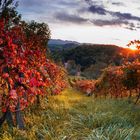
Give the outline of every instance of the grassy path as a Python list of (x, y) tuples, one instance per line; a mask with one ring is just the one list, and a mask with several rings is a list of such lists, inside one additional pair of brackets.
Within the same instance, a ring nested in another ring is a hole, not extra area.
[(26, 126), (27, 130), (23, 131), (20, 131), (16, 128), (12, 131), (8, 129), (6, 125), (2, 128), (1, 133), (1, 139), (8, 140), (140, 140), (140, 109), (135, 107), (131, 104), (129, 104), (125, 101), (121, 100), (109, 99), (95, 99), (92, 97), (87, 97), (83, 94), (73, 89), (68, 89), (63, 91), (61, 95), (49, 97), (49, 102), (43, 99), (41, 107), (35, 108), (31, 108), (25, 111), (25, 116)]

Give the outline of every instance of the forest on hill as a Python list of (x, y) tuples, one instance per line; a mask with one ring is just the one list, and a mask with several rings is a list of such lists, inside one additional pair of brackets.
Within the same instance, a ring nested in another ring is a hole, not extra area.
[(77, 68), (79, 71), (79, 67), (82, 74), (82, 76), (84, 76), (90, 79), (97, 79), (101, 74), (103, 69), (104, 69), (111, 65), (119, 66), (123, 64), (124, 60), (125, 61), (133, 62), (138, 56), (137, 52), (134, 52), (127, 48), (124, 48), (113, 45), (96, 44), (82, 44), (78, 45), (74, 44), (67, 44), (63, 45), (59, 45), (59, 48), (62, 48), (58, 50), (57, 46), (52, 49), (51, 48), (51, 46), (49, 46), (50, 51), (51, 51), (51, 55), (55, 62), (69, 63), (69, 68), (68, 70), (70, 74), (75, 75), (76, 75), (77, 71)]

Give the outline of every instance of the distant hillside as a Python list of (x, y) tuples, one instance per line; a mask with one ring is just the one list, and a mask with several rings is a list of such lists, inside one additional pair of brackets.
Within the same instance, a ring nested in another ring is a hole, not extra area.
[[(76, 67), (75, 65), (80, 66), (84, 76), (89, 77), (96, 78), (101, 74), (101, 70), (109, 66), (110, 65), (121, 65), (124, 60), (124, 58), (128, 57), (129, 61), (133, 61), (135, 59), (132, 52), (128, 49), (122, 48), (114, 45), (90, 44), (81, 44), (74, 47), (69, 47), (69, 45), (65, 44), (67, 49), (63, 49), (58, 51), (57, 49), (52, 51), (52, 56), (55, 61), (64, 62), (69, 62), (70, 60), (72, 70), (75, 66)], [(128, 55), (129, 53), (129, 57)], [(72, 71), (74, 71), (73, 69)]]
[(52, 39), (48, 42), (48, 46), (51, 51), (54, 51), (58, 50), (56, 51), (60, 50), (73, 48), (78, 46), (79, 45), (81, 44), (75, 41), (62, 40), (58, 39)]
[[(114, 59), (116, 58), (123, 49), (124, 48), (117, 47), (119, 46), (109, 45), (88, 45), (84, 44), (70, 50), (63, 52), (63, 56), (65, 60), (66, 61), (70, 60), (74, 60), (76, 64), (80, 64), (81, 65), (83, 69), (88, 67), (92, 64), (95, 64), (99, 62), (103, 62), (107, 64), (112, 63), (112, 61), (116, 61)], [(118, 61), (118, 58), (117, 59)]]
[[(63, 60), (63, 61), (67, 62), (69, 60), (74, 60), (76, 64), (80, 64), (83, 68), (89, 67), (91, 64), (95, 64), (96, 62), (101, 61), (109, 64), (117, 55), (125, 49), (114, 45), (108, 45), (90, 44), (83, 44), (77, 45), (73, 44), (66, 44), (64, 45), (60, 45), (61, 47), (59, 48), (61, 48), (58, 52), (58, 46), (53, 48), (52, 55), (54, 56), (55, 60), (59, 60), (57, 58), (58, 54)], [(75, 45), (75, 47), (71, 47), (74, 46)]]
[(59, 45), (72, 44), (78, 44), (76, 45), (81, 44), (75, 41), (64, 40), (58, 39), (49, 39), (51, 40), (47, 43), (50, 45), (54, 45), (55, 44)]

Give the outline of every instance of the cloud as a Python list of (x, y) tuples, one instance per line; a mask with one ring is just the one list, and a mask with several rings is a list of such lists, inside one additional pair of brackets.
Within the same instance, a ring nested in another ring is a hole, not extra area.
[(90, 5), (87, 10), (89, 12), (93, 13), (94, 14), (105, 15), (110, 14), (113, 18), (115, 16), (117, 18), (121, 20), (133, 20), (140, 21), (140, 17), (134, 16), (132, 14), (128, 13), (115, 12), (107, 10), (102, 6), (100, 6), (93, 4), (95, 5)]
[[(124, 6), (128, 2), (116, 2), (115, 0), (105, 2), (104, 0), (78, 0), (74, 1), (66, 0), (19, 0), (20, 9), (25, 16), (23, 18), (33, 20), (34, 18), (39, 21), (47, 21), (52, 24), (57, 23), (55, 24), (63, 22), (62, 23), (66, 22), (72, 24), (93, 24), (97, 26), (121, 26), (125, 25), (129, 29), (136, 28), (135, 24), (132, 22), (138, 22), (140, 21), (140, 17), (138, 16), (134, 16), (130, 11), (126, 13), (113, 11), (113, 9), (109, 8), (107, 4), (112, 5), (117, 7), (122, 6)], [(29, 19), (32, 18), (33, 16), (33, 19)]]
[(99, 20), (93, 20), (91, 21), (94, 25), (99, 26), (117, 26), (126, 25), (124, 24), (128, 25), (129, 24), (128, 21), (122, 21), (117, 19), (107, 20), (97, 19)]
[(86, 23), (88, 20), (79, 16), (65, 13), (56, 13), (55, 18), (60, 21), (67, 22), (75, 23), (79, 24)]
[(70, 7), (71, 6), (75, 6), (76, 2), (70, 1), (68, 1), (62, 0), (57, 3), (64, 6), (66, 6)]
[(115, 16), (121, 20), (131, 20), (140, 21), (140, 17), (134, 16), (132, 14), (128, 13), (114, 12), (108, 12), (113, 16)]
[[(119, 26), (126, 25), (127, 29), (128, 29), (132, 30), (138, 28), (134, 25), (133, 21), (138, 22), (140, 21), (140, 17), (132, 15), (131, 13), (127, 13), (112, 11), (105, 8), (104, 5), (100, 4), (100, 5), (95, 1), (90, 0), (86, 0), (84, 1), (88, 4), (87, 11), (85, 9), (83, 10), (89, 13), (92, 13), (93, 15), (95, 14), (100, 16), (100, 19), (96, 18), (98, 19), (90, 19), (90, 20), (94, 25), (99, 26), (110, 26), (114, 25), (115, 26)], [(124, 5), (123, 3), (119, 2), (112, 2), (113, 5), (121, 6)], [(107, 19), (108, 15), (111, 18)]]
[(90, 12), (95, 13), (101, 15), (106, 15), (107, 11), (103, 8), (99, 6), (95, 5), (93, 5), (89, 7), (88, 10)]
[(121, 6), (125, 6), (124, 3), (120, 2), (112, 2), (112, 5)]
[(94, 4), (93, 3), (92, 0), (85, 0), (86, 3), (90, 5)]
[(31, 7), (37, 6), (41, 6), (45, 4), (45, 0), (19, 0), (19, 4), (23, 6), (24, 7), (30, 7), (33, 6)]

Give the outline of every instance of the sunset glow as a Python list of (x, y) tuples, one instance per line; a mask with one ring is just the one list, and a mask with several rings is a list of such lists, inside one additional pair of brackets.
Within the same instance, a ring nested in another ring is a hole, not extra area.
[(130, 49), (136, 51), (134, 50), (138, 50), (136, 46), (137, 45), (132, 45), (129, 47)]

